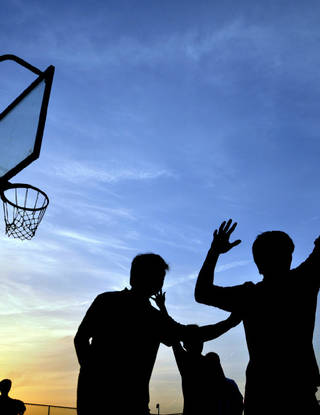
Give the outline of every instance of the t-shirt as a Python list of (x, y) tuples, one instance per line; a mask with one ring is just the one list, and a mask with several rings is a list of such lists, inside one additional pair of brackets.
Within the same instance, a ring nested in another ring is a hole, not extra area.
[(185, 326), (181, 325), (170, 318), (165, 316), (158, 310), (151, 305), (148, 299), (143, 300), (128, 289), (117, 292), (106, 292), (98, 296), (88, 310), (78, 330), (78, 335), (91, 342), (88, 353), (85, 357), (81, 366), (82, 380), (78, 379), (81, 390), (80, 399), (87, 399), (85, 388), (89, 389), (93, 386), (96, 399), (100, 399), (99, 393), (103, 393), (104, 397), (108, 396), (108, 401), (117, 400), (121, 406), (128, 404), (131, 408), (137, 406), (147, 408), (149, 400), (149, 383), (160, 342), (170, 346), (175, 339), (180, 337)]

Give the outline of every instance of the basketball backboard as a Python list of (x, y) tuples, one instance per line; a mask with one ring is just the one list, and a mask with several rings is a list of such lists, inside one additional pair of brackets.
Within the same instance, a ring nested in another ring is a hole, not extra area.
[(0, 113), (0, 181), (4, 184), (14, 176), (39, 157), (46, 117), (54, 70), (54, 66), (50, 66), (43, 72), (34, 67), (21, 59), (13, 55), (1, 55), (0, 62), (7, 60), (12, 60), (23, 66), (38, 75), (37, 79), (33, 82), (12, 102)]

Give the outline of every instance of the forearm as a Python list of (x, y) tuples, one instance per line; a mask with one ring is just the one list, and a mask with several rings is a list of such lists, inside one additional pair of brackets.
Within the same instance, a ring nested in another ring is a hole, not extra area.
[(239, 324), (240, 320), (236, 321), (230, 317), (227, 319), (212, 325), (200, 326), (199, 331), (200, 340), (204, 342), (212, 340), (219, 337), (228, 331), (232, 328)]
[(198, 276), (195, 288), (195, 297), (196, 301), (201, 303), (206, 301), (210, 292), (212, 291), (214, 280), (214, 275), (215, 267), (217, 263), (219, 257), (219, 253), (212, 248), (210, 248)]
[(187, 356), (187, 352), (184, 350), (179, 341), (176, 341), (172, 346), (176, 362), (179, 370), (181, 374), (182, 374), (185, 368), (186, 360)]

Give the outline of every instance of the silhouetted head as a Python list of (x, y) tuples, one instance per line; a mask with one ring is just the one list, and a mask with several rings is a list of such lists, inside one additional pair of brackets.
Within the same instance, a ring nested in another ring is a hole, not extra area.
[(149, 297), (155, 294), (162, 288), (165, 276), (167, 270), (169, 270), (169, 265), (164, 261), (162, 257), (156, 254), (150, 253), (138, 255), (134, 258), (131, 265), (130, 278), (130, 284), (133, 289), (136, 290)]
[(10, 379), (3, 379), (0, 383), (0, 390), (1, 394), (7, 396), (11, 388), (12, 383)]
[(214, 352), (210, 352), (205, 355), (206, 359), (212, 366), (221, 367), (220, 359), (218, 354)]
[(205, 362), (207, 371), (210, 375), (211, 379), (219, 382), (220, 381), (224, 380), (225, 378), (224, 372), (220, 361), (219, 355), (213, 352), (210, 352), (205, 355)]
[(183, 340), (183, 346), (186, 351), (190, 353), (195, 354), (201, 355), (203, 348), (203, 341), (199, 340), (198, 332), (199, 328), (199, 326), (194, 324), (190, 325), (187, 325), (187, 329), (185, 338)]
[(270, 231), (259, 234), (253, 244), (252, 249), (254, 260), (258, 268), (260, 274), (266, 276), (284, 273), (290, 270), (292, 258), (292, 254), (294, 250), (294, 244), (290, 237), (285, 232), (279, 231)]

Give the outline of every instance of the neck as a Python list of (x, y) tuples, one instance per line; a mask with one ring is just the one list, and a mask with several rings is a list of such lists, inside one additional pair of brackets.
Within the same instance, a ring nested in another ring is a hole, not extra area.
[(132, 287), (130, 291), (132, 291), (130, 292), (136, 296), (136, 297), (144, 300), (148, 300), (149, 298), (149, 296), (147, 294), (140, 290), (133, 287)]

